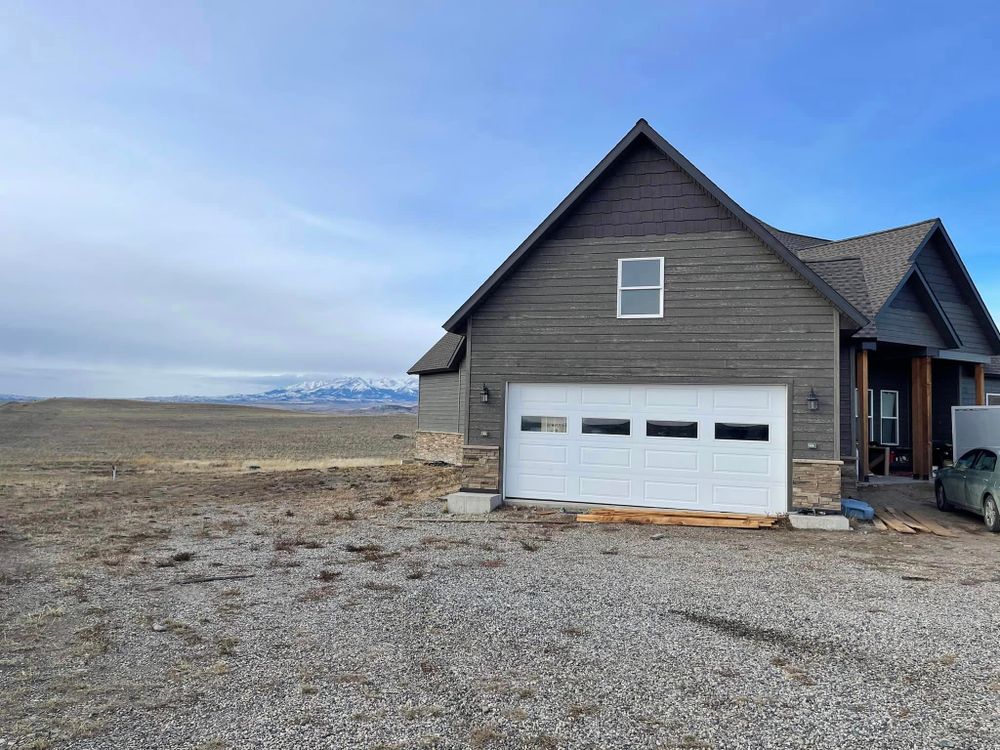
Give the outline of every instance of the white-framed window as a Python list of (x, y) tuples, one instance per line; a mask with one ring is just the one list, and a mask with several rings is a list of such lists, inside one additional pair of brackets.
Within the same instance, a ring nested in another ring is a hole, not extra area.
[(869, 443), (875, 443), (874, 422), (874, 394), (873, 389), (868, 389), (867, 395), (868, 401), (867, 419), (868, 421), (868, 439)]
[(881, 445), (899, 445), (899, 396), (898, 391), (890, 390), (882, 390), (880, 393)]
[(617, 311), (617, 318), (663, 318), (664, 257), (656, 258), (631, 258), (618, 260)]
[(986, 393), (986, 406), (1000, 406), (1000, 393)]

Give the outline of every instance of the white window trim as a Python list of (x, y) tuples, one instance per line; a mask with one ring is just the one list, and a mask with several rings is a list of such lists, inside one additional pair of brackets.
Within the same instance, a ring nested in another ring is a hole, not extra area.
[[(882, 439), (881, 444), (888, 446), (898, 446), (900, 437), (899, 422), (899, 392), (894, 390), (880, 390), (880, 421), (879, 426)], [(889, 442), (885, 441), (882, 429), (882, 421), (889, 420), (895, 421), (895, 432), (896, 438), (895, 442)], [(888, 393), (895, 394), (894, 404), (895, 406), (895, 414), (888, 416), (884, 415), (884, 394)]]
[[(996, 405), (1000, 405), (1000, 393), (985, 393), (985, 405), (989, 406)], [(990, 402), (991, 397), (997, 398), (997, 404), (991, 404)]]
[[(664, 306), (663, 300), (664, 294), (664, 257), (638, 257), (634, 258), (618, 258), (617, 296), (617, 318), (622, 319), (649, 318), (662, 318)], [(633, 314), (623, 315), (621, 310), (622, 282), (622, 263), (635, 260), (655, 260), (659, 262), (659, 286), (635, 286), (625, 287), (624, 291), (641, 290), (659, 290), (659, 312), (655, 314)]]
[(873, 389), (868, 389), (867, 395), (868, 399), (868, 411), (867, 415), (868, 421), (868, 440), (870, 444), (875, 444), (874, 418), (873, 414), (874, 408), (874, 393)]

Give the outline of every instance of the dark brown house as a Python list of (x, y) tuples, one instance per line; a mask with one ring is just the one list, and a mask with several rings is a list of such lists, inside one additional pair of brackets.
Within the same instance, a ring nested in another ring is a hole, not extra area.
[(948, 234), (938, 219), (841, 240), (830, 240), (779, 230), (747, 213), (642, 119), (444, 325), (446, 333), (409, 371), (420, 376), (417, 457), (461, 464), (466, 488), (502, 492), (503, 498), (783, 514), (793, 507), (834, 508), (859, 478), (889, 470), (926, 477), (950, 450), (950, 406), (986, 402), (986, 368), (1000, 351), (1000, 335)]

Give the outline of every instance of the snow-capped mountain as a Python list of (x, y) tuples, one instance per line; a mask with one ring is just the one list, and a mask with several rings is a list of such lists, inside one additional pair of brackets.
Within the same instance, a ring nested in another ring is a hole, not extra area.
[(245, 403), (261, 402), (284, 403), (316, 403), (339, 402), (373, 404), (389, 404), (412, 405), (417, 402), (417, 378), (398, 379), (386, 378), (369, 379), (358, 377), (344, 377), (326, 381), (308, 381), (261, 393), (235, 396)]
[(237, 394), (215, 397), (193, 396), (179, 396), (152, 398), (147, 400), (187, 403), (213, 403), (267, 406), (315, 411), (365, 410), (370, 411), (414, 411), (418, 398), (417, 377), (395, 378), (365, 378), (354, 376), (348, 376), (329, 380), (307, 381), (260, 393), (248, 394)]

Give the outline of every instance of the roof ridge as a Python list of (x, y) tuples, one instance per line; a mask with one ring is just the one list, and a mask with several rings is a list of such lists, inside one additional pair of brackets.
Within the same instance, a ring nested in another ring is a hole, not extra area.
[(940, 222), (940, 217), (934, 217), (909, 224), (857, 235), (847, 237), (840, 239), (829, 241), (829, 244), (835, 244), (891, 232), (898, 231), (918, 226), (922, 224)]
[(836, 241), (810, 234), (784, 229), (758, 219), (764, 225), (769, 228), (785, 234), (795, 235), (795, 236), (818, 240), (822, 242), (831, 242)]

